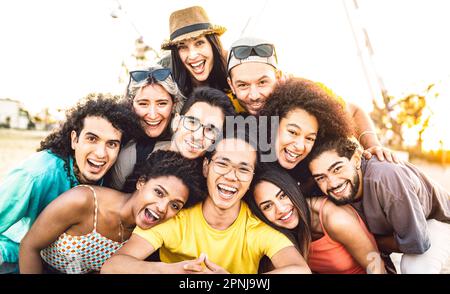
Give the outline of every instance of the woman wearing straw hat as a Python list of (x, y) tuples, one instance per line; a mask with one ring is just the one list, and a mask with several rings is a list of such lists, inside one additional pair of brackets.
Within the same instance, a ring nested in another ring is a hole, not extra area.
[(183, 94), (187, 97), (197, 86), (207, 86), (228, 92), (230, 91), (229, 87), (226, 80), (227, 76), (226, 63), (226, 53), (223, 49), (219, 36), (223, 34), (226, 30), (224, 27), (211, 24), (205, 10), (199, 6), (195, 6), (179, 10), (172, 13), (169, 20), (170, 34), (170, 39), (165, 41), (161, 46), (162, 49), (171, 50), (171, 60), (174, 77)]

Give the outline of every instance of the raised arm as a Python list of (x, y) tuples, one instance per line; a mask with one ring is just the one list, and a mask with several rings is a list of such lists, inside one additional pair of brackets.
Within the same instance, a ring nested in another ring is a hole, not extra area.
[(19, 259), (20, 273), (42, 273), (43, 269), (40, 251), (48, 246), (55, 241), (58, 237), (69, 229), (73, 224), (78, 224), (88, 217), (92, 216), (94, 207), (92, 193), (87, 187), (76, 187), (64, 193), (53, 201), (44, 209), (22, 241), (20, 246)]
[(382, 259), (376, 246), (367, 235), (360, 223), (355, 211), (351, 210), (351, 207), (337, 206), (330, 202), (327, 202), (323, 210), (323, 224), (330, 237), (337, 242), (341, 243), (357, 262), (369, 273), (377, 274), (386, 273)]
[(370, 117), (365, 111), (355, 104), (351, 103), (347, 103), (347, 110), (350, 114), (353, 120), (356, 127), (356, 133), (358, 140), (365, 150), (364, 155), (368, 160), (373, 154), (377, 156), (380, 161), (385, 159), (390, 162), (398, 162), (396, 155), (390, 150), (382, 146), (378, 139), (374, 125)]

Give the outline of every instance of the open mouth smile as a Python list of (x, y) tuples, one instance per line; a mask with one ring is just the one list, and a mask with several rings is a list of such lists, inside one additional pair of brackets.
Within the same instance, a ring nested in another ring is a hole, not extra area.
[(194, 63), (189, 63), (190, 66), (195, 74), (202, 74), (204, 72), (206, 60), (204, 60)]
[(232, 199), (234, 195), (238, 192), (238, 189), (235, 187), (229, 185), (223, 184), (218, 184), (217, 187), (219, 194), (220, 197), (226, 200), (228, 200)]

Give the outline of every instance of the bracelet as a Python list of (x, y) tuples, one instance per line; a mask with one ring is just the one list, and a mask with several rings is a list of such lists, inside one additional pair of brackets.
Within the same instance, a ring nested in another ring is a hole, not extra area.
[(372, 134), (376, 136), (377, 135), (375, 131), (367, 130), (365, 131), (364, 131), (360, 134), (358, 138), (358, 142), (361, 142), (361, 138), (365, 135), (370, 134)]

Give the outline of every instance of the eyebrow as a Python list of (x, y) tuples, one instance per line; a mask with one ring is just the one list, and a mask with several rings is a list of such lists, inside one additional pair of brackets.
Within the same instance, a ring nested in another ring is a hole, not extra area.
[(163, 189), (163, 191), (167, 196), (169, 194), (167, 190), (162, 186), (161, 185), (157, 185), (157, 187), (159, 187), (162, 191)]
[[(326, 170), (329, 172), (337, 165), (343, 163), (343, 161), (338, 161), (334, 163)], [(319, 174), (312, 174), (313, 177), (321, 176), (325, 174), (321, 173)]]
[[(86, 132), (85, 135), (86, 136), (94, 136), (96, 138), (100, 139), (100, 137), (94, 133), (90, 132)], [(107, 140), (107, 142), (114, 142), (120, 145), (121, 144), (121, 140), (111, 139), (112, 140)]]
[[(260, 207), (267, 203), (272, 202), (272, 200), (268, 200), (261, 202), (258, 206)], [(276, 194), (275, 197), (276, 198), (281, 194), (284, 192), (280, 189)]]
[[(215, 159), (220, 159), (231, 163), (231, 160), (225, 157), (220, 157), (220, 156)], [(246, 162), (241, 162), (237, 164), (239, 165), (243, 165), (248, 166), (254, 168), (251, 166), (252, 165)]]
[[(295, 127), (301, 130), (303, 130), (300, 126), (294, 123), (291, 123), (287, 124), (287, 127), (292, 126), (290, 127)], [(318, 134), (316, 132), (312, 132), (311, 134), (316, 135)]]
[(99, 136), (94, 133), (88, 131), (88, 132), (85, 133), (85, 136), (93, 136), (97, 138), (99, 138)]
[(177, 202), (181, 204), (183, 207), (185, 204), (185, 202), (179, 199), (174, 199), (173, 201)]
[[(150, 99), (152, 98), (143, 97), (142, 98), (138, 98), (137, 100), (138, 102), (143, 100), (148, 101), (152, 100)], [(156, 102), (165, 101), (169, 101), (169, 99), (167, 98), (158, 98), (157, 97)]]
[(295, 127), (301, 129), (303, 129), (301, 127), (294, 123), (290, 123), (286, 125), (289, 126)]
[[(259, 78), (255, 80), (259, 81), (263, 79), (268, 78), (269, 78), (269, 76), (265, 75), (264, 75)], [(237, 80), (234, 82), (239, 83), (244, 83), (248, 84), (250, 82), (241, 80)]]

